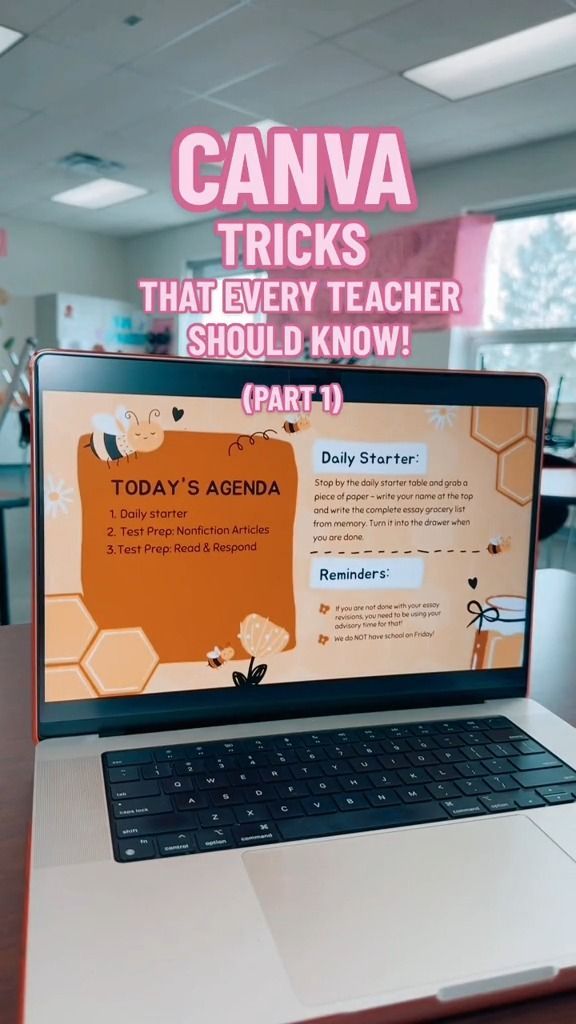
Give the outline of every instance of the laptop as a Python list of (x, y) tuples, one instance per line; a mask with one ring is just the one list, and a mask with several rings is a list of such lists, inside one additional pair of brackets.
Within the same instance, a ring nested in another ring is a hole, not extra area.
[[(576, 732), (527, 696), (545, 384), (539, 376), (191, 361), (44, 351), (34, 361), (36, 763), (31, 845), (24, 1021), (28, 1024), (156, 1024), (337, 1022), (421, 1020), (566, 988), (576, 981)], [(250, 382), (266, 406), (247, 416), (240, 399)], [(335, 384), (344, 399), (338, 416), (322, 407)], [(290, 414), (279, 410), (290, 396), (298, 401)]]

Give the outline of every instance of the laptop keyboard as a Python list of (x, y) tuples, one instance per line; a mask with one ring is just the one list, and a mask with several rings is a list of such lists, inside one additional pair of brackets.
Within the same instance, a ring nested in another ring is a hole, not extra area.
[(504, 717), (496, 717), (290, 733), (222, 741), (116, 751), (103, 754), (103, 766), (115, 859), (122, 862), (249, 847), (504, 812), (575, 801), (576, 772)]

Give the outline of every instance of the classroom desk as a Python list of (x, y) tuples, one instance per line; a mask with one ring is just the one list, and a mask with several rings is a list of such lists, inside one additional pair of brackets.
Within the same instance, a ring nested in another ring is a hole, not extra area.
[(542, 471), (541, 486), (541, 496), (550, 500), (572, 505), (576, 504), (576, 465), (563, 468), (544, 467)]
[[(0, 1024), (17, 1024), (23, 947), (23, 924), (26, 847), (31, 805), (33, 750), (31, 734), (30, 683), (30, 628), (26, 626), (11, 626), (0, 629), (0, 1018)], [(576, 662), (576, 631), (574, 627), (576, 604), (576, 575), (555, 568), (537, 572), (532, 684), (532, 696), (576, 726), (576, 687), (574, 683), (574, 666)], [(576, 1019), (576, 992), (528, 1003), (450, 1018), (459, 1024), (572, 1024)]]

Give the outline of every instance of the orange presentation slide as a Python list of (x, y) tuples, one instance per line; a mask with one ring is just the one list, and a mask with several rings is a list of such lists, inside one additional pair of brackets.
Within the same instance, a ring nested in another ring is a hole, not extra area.
[(535, 461), (536, 409), (347, 403), (336, 418), (315, 407), (309, 417), (245, 416), (238, 400), (53, 392), (43, 394), (46, 700), (56, 701), (384, 675), (518, 666), (523, 660), (531, 510)]

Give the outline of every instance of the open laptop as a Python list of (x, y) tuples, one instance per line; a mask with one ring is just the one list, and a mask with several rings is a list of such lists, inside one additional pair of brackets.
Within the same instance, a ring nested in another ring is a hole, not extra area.
[[(386, 1008), (386, 1021), (440, 1017), (484, 1003), (556, 991), (576, 981), (576, 732), (526, 697), (545, 383), (538, 376), (419, 372), (223, 363), (48, 352), (34, 360), (34, 417), (37, 735), (25, 989), (25, 1024), (182, 1024), (222, 1021), (251, 1024), (378, 1019), (374, 1008)], [(341, 385), (345, 405), (336, 417), (323, 412), (319, 389), (308, 414), (244, 413), (239, 399), (245, 385)]]

